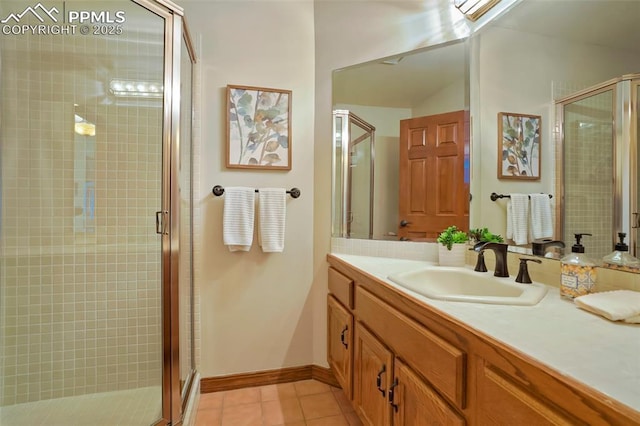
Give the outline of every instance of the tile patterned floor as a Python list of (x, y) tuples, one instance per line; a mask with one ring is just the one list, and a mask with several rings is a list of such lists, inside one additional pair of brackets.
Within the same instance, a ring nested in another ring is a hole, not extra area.
[(201, 394), (196, 420), (196, 426), (343, 426), (358, 426), (362, 425), (342, 390), (314, 380), (305, 380), (296, 382), (248, 388), (205, 394)]

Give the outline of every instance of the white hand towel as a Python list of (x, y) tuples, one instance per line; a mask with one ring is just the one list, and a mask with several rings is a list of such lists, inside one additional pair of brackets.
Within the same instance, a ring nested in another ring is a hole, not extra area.
[(224, 195), (223, 232), (223, 243), (228, 246), (230, 251), (249, 251), (253, 241), (255, 210), (255, 189), (244, 187), (226, 187)]
[(640, 323), (640, 292), (629, 290), (614, 290), (576, 297), (573, 302), (579, 307), (602, 316), (612, 321), (623, 321), (631, 323)]
[(553, 227), (550, 198), (547, 194), (530, 194), (531, 224), (531, 232), (533, 239), (550, 238), (553, 236)]
[(529, 205), (529, 198), (527, 194), (510, 194), (510, 199), (507, 204), (507, 228), (506, 237), (513, 240), (516, 245), (523, 245), (528, 243), (528, 227)]
[(259, 191), (259, 243), (262, 248), (263, 252), (282, 252), (284, 248), (285, 225), (286, 213), (286, 190), (282, 188), (261, 188)]

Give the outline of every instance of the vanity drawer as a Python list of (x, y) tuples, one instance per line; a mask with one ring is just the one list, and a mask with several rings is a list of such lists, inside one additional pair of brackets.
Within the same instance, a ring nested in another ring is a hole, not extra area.
[(333, 294), (342, 304), (352, 310), (354, 307), (354, 291), (353, 289), (354, 285), (353, 280), (339, 272), (331, 266), (328, 271), (328, 286), (329, 292)]
[(466, 385), (466, 354), (462, 351), (410, 318), (406, 316), (363, 288), (357, 287), (355, 296), (357, 305), (356, 316), (361, 321), (392, 349), (395, 354), (409, 364), (447, 398), (461, 409), (465, 409)]

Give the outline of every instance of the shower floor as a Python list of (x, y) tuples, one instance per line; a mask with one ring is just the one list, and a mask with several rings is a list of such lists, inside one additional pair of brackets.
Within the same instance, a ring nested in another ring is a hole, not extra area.
[(57, 426), (143, 426), (150, 425), (160, 418), (161, 408), (161, 390), (160, 386), (154, 386), (129, 390), (117, 391), (46, 400), (0, 407), (0, 425), (23, 426), (36, 426), (40, 425)]

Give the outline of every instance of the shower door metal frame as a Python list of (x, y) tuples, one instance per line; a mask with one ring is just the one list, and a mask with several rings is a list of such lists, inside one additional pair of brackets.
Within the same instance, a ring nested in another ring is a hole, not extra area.
[(631, 122), (630, 131), (630, 140), (629, 153), (630, 157), (629, 190), (631, 195), (630, 200), (630, 217), (631, 223), (629, 235), (629, 245), (630, 253), (636, 257), (640, 256), (638, 248), (640, 228), (640, 202), (639, 198), (640, 184), (640, 173), (638, 172), (640, 149), (638, 138), (640, 131), (638, 127), (640, 118), (640, 74), (633, 74), (630, 83), (630, 91), (631, 95), (630, 102), (630, 118)]
[[(162, 338), (162, 416), (155, 424), (160, 425), (178, 425), (182, 423), (183, 411), (190, 392), (194, 390), (195, 369), (192, 371), (186, 384), (186, 392), (183, 399), (180, 371), (179, 332), (179, 262), (180, 242), (179, 238), (180, 210), (180, 200), (178, 194), (178, 165), (180, 150), (180, 126), (181, 44), (184, 38), (191, 62), (195, 63), (195, 53), (190, 35), (186, 27), (183, 8), (170, 1), (166, 0), (131, 0), (165, 19), (164, 39), (164, 85), (162, 145), (162, 184), (161, 207), (162, 216), (161, 235), (162, 246), (161, 250)], [(193, 317), (191, 327), (193, 334)]]
[[(339, 237), (351, 238), (351, 223), (353, 219), (351, 205), (352, 181), (351, 164), (351, 150), (359, 143), (367, 138), (362, 137), (355, 141), (351, 140), (350, 124), (354, 124), (363, 129), (371, 140), (370, 165), (370, 182), (369, 213), (369, 239), (373, 238), (374, 182), (375, 150), (375, 127), (370, 124), (350, 111), (337, 109), (333, 111), (333, 150), (337, 149), (336, 133), (341, 133), (341, 164), (335, 164), (335, 153), (334, 158), (333, 173), (334, 179), (339, 169), (342, 176), (342, 188), (337, 188), (334, 181), (333, 195), (331, 199), (335, 200), (340, 199), (342, 203), (340, 213), (341, 211)], [(341, 127), (337, 129), (336, 122), (336, 116), (341, 118)], [(340, 191), (340, 197), (336, 199), (335, 192)]]

